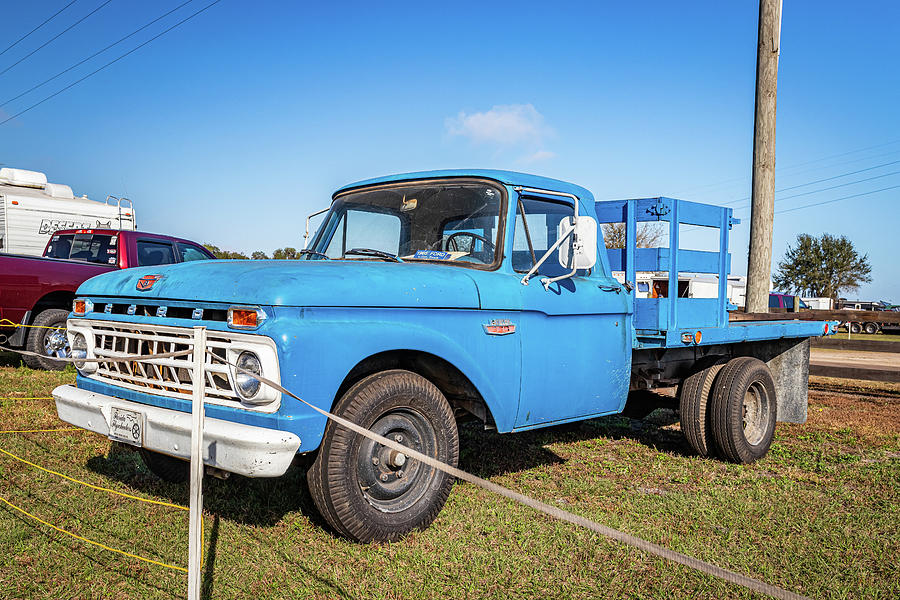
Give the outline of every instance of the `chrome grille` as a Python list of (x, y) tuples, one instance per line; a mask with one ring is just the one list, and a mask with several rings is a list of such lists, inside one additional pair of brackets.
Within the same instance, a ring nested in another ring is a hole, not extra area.
[[(170, 397), (191, 399), (193, 387), (193, 360), (191, 355), (179, 357), (126, 362), (106, 361), (99, 362), (97, 371), (89, 377), (125, 388)], [(149, 356), (193, 349), (193, 331), (183, 328), (92, 321), (91, 332), (94, 339), (94, 353), (97, 358), (119, 358), (132, 355)], [(227, 404), (240, 404), (240, 399), (233, 388), (228, 366), (213, 360), (207, 353), (205, 360), (205, 400)], [(233, 342), (227, 337), (208, 331), (207, 336), (207, 350), (222, 358), (226, 358), (228, 347)]]

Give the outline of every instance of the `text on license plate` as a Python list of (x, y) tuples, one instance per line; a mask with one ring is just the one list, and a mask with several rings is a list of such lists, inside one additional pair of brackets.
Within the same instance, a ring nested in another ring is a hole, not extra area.
[(111, 412), (111, 416), (109, 428), (109, 435), (110, 439), (126, 443), (137, 446), (142, 446), (143, 428), (143, 415), (139, 412), (113, 407)]

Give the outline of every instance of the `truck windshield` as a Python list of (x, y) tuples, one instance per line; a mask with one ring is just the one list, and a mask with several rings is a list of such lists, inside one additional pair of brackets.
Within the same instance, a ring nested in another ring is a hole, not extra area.
[(427, 261), (443, 262), (477, 267), (495, 263), (500, 258), (497, 251), (502, 200), (501, 188), (482, 182), (436, 182), (424, 184), (390, 186), (344, 194), (335, 201), (317, 236), (314, 246), (306, 255), (308, 260), (325, 259)]
[(118, 260), (117, 236), (110, 234), (100, 234), (81, 233), (77, 234), (54, 234), (44, 253), (45, 257), (76, 260), (87, 262), (103, 264), (116, 264)]

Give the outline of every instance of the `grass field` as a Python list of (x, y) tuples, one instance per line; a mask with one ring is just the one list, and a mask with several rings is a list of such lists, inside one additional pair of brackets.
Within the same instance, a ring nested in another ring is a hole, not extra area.
[[(462, 432), (461, 467), (503, 485), (660, 544), (815, 598), (898, 598), (900, 590), (900, 385), (860, 384), (855, 397), (840, 389), (840, 382), (822, 380), (829, 391), (811, 392), (810, 419), (804, 426), (780, 424), (770, 456), (747, 467), (692, 456), (670, 412), (658, 411), (647, 422), (614, 417), (524, 434), (501, 436), (466, 426)], [(206, 598), (553, 598), (630, 597), (750, 598), (749, 592), (611, 542), (592, 533), (554, 521), (467, 484), (457, 484), (433, 527), (393, 544), (361, 546), (332, 536), (324, 527), (307, 494), (303, 471), (296, 467), (277, 480), (205, 480)], [(0, 598), (183, 598), (186, 592), (186, 575), (102, 550), (64, 536), (2, 505), (0, 517)], [(0, 455), (0, 496), (58, 526), (103, 543), (167, 563), (186, 565), (187, 512), (149, 505), (79, 486)], [(149, 474), (136, 455), (88, 432), (0, 434), (0, 448), (67, 475), (143, 497), (187, 504), (187, 487), (165, 484)], [(73, 372), (49, 373), (3, 365), (0, 369), (0, 397), (46, 397), (55, 385), (74, 380)], [(0, 430), (61, 427), (51, 400), (1, 400)]]

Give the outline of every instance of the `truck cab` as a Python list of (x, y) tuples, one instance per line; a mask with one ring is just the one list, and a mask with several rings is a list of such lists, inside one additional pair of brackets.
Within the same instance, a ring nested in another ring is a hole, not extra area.
[[(68, 328), (70, 343), (80, 356), (102, 359), (79, 367), (77, 387), (62, 386), (53, 391), (61, 419), (136, 446), (153, 472), (174, 480), (186, 477), (191, 403), (190, 359), (152, 357), (192, 346), (192, 326), (206, 327), (210, 352), (205, 390), (207, 466), (256, 478), (282, 475), (298, 452), (313, 458), (307, 479), (315, 503), (335, 531), (360, 541), (394, 539), (433, 520), (449, 493), (452, 480), (443, 473), (340, 428), (298, 398), (454, 466), (460, 453), (456, 421), (471, 417), (504, 434), (623, 412), (631, 392), (673, 386), (701, 372), (710, 385), (691, 386), (691, 407), (710, 401), (711, 373), (737, 361), (757, 389), (752, 439), (734, 448), (733, 460), (744, 463), (764, 455), (774, 433), (776, 385), (764, 360), (802, 356), (801, 340), (823, 333), (822, 323), (749, 328), (729, 327), (724, 295), (730, 210), (655, 198), (597, 204), (589, 190), (563, 181), (507, 171), (467, 170), (394, 175), (355, 183), (339, 189), (310, 247), (299, 261), (206, 261), (108, 273), (82, 284)], [(674, 290), (681, 260), (683, 270), (719, 274), (720, 298), (634, 298), (635, 271), (667, 271)], [(631, 235), (638, 220), (665, 220), (674, 229), (675, 251), (606, 250), (597, 223), (623, 221)], [(724, 227), (722, 252), (682, 254), (677, 245), (677, 228), (682, 221)], [(112, 413), (129, 415), (138, 437), (122, 440), (113, 429)], [(118, 356), (146, 355), (146, 366), (115, 362)], [(776, 372), (780, 388), (795, 384), (785, 367)], [(745, 396), (729, 386), (728, 407)], [(774, 338), (785, 346), (761, 348), (757, 342)], [(745, 435), (729, 416), (730, 436)], [(622, 284), (613, 277), (613, 269), (627, 274)], [(260, 383), (263, 377), (291, 393)]]

